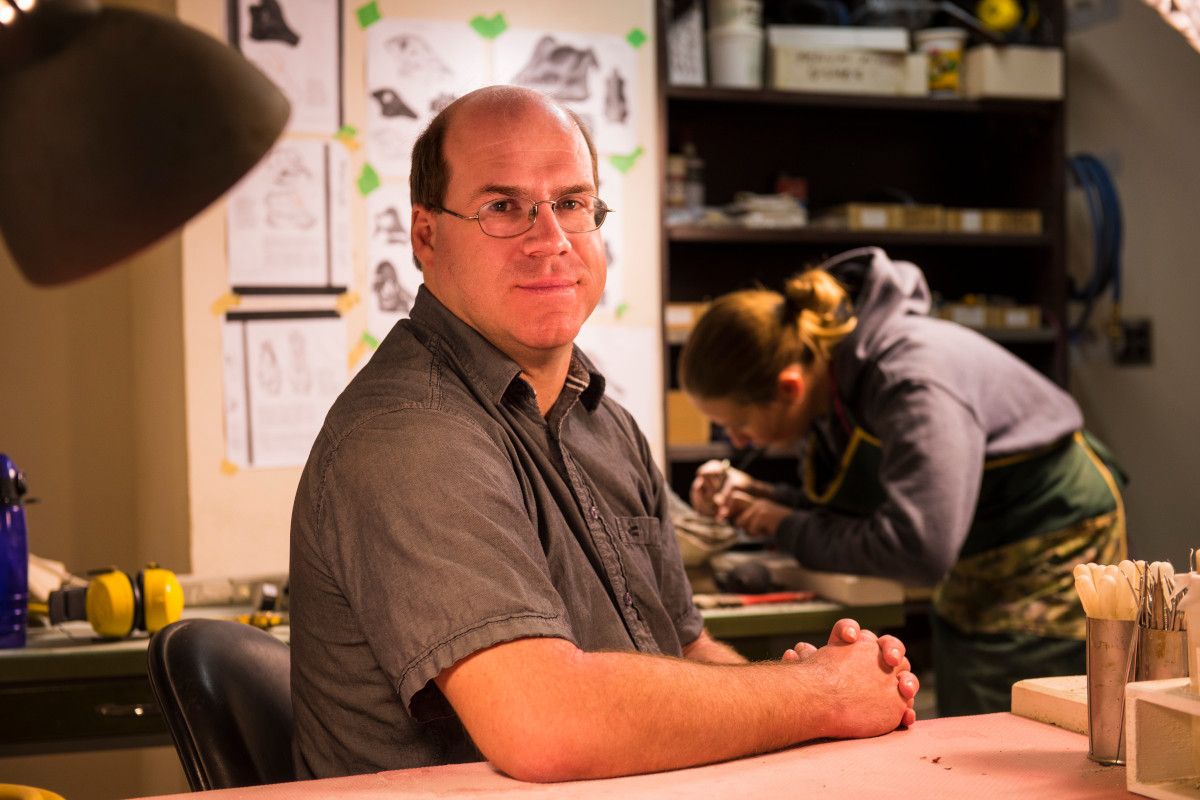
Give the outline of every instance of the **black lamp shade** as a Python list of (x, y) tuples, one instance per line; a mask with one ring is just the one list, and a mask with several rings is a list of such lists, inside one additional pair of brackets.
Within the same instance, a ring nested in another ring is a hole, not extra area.
[(68, 41), (53, 52), (0, 73), (0, 232), (20, 270), (34, 284), (49, 285), (71, 281), (122, 260), (176, 229), (226, 191), (264, 155), (282, 131), (291, 112), (287, 100), (267, 78), (236, 51), (209, 36), (169, 18), (122, 9), (102, 9), (75, 19)]

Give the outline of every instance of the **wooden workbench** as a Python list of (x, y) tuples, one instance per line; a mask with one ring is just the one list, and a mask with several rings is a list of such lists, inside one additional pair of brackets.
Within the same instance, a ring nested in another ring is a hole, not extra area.
[[(961, 800), (1038, 799), (1068, 800), (1132, 797), (1125, 789), (1125, 770), (1120, 767), (1102, 767), (1086, 759), (1087, 737), (1007, 713), (919, 721), (913, 728), (873, 739), (813, 743), (776, 753), (689, 769), (614, 779), (543, 785), (518, 782), (500, 774), (486, 763), (472, 763), (231, 790), (211, 794), (224, 800), (301, 800), (336, 797), (345, 800), (372, 798), (518, 798), (531, 800), (555, 798), (642, 798), (692, 800), (699, 798), (759, 798), (826, 797), (838, 800), (896, 798)], [(180, 799), (203, 800), (209, 793), (174, 795)]]

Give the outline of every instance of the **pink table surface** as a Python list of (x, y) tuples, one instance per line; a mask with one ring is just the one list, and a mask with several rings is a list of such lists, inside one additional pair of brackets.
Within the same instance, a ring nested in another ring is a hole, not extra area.
[(1023, 800), (1136, 797), (1125, 790), (1125, 768), (1100, 766), (1087, 759), (1087, 737), (1007, 713), (919, 721), (913, 728), (873, 739), (814, 743), (775, 753), (696, 768), (622, 778), (561, 784), (530, 784), (509, 779), (484, 763), (444, 766), (195, 794), (172, 795), (177, 798), (272, 800), (278, 798), (494, 798), (644, 798), (692, 800), (703, 798), (770, 798), (776, 800), (820, 794), (837, 798), (880, 798), (979, 800), (986, 798), (1019, 798)]

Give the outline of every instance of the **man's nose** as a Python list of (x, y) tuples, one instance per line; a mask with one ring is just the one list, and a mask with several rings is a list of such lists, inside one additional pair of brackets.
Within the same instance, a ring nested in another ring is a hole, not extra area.
[[(545, 200), (534, 204), (530, 212), (533, 224), (526, 236), (527, 244), (535, 247), (529, 252), (550, 252), (559, 253), (564, 252), (570, 247), (570, 243), (553, 210), (553, 201)], [(545, 210), (540, 209), (542, 205), (550, 206)]]

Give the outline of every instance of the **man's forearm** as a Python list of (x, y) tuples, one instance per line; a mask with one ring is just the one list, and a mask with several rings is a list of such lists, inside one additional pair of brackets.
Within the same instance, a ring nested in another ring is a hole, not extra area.
[(683, 655), (687, 658), (695, 661), (713, 664), (743, 664), (748, 663), (747, 659), (740, 654), (731, 646), (712, 637), (706, 630), (702, 630), (698, 638), (683, 648)]
[(525, 780), (549, 781), (607, 777), (686, 767), (777, 749), (816, 737), (876, 735), (898, 726), (906, 705), (897, 692), (895, 676), (878, 666), (878, 650), (872, 642), (852, 655), (849, 648), (827, 648), (796, 664), (715, 665), (633, 653), (584, 653), (562, 639), (528, 639), (506, 643), (469, 657), (438, 677), (438, 682), (485, 756), (503, 771)]

